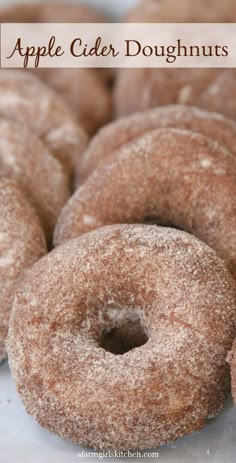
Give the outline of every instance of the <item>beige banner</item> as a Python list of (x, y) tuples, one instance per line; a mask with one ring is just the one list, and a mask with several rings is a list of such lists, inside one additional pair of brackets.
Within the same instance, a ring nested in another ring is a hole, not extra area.
[(202, 24), (1, 24), (1, 68), (19, 67), (111, 67), (115, 68), (136, 67), (223, 67), (236, 67), (236, 24)]

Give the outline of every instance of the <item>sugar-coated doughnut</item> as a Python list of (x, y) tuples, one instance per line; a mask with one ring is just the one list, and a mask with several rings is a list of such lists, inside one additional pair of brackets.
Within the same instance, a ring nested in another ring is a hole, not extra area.
[(229, 389), (229, 366), (226, 360), (227, 352), (231, 348), (235, 331), (235, 282), (213, 250), (196, 238), (181, 231), (153, 226), (121, 225), (100, 229), (64, 244), (36, 263), (15, 299), (8, 338), (8, 351), (11, 370), (19, 393), (28, 412), (44, 427), (83, 446), (99, 449), (136, 449), (153, 448), (203, 427), (207, 419), (216, 415), (222, 408)]
[(46, 246), (44, 234), (35, 211), (16, 184), (9, 180), (0, 178), (0, 275), (0, 362), (5, 358), (6, 354), (5, 342), (7, 334), (10, 313), (15, 291), (20, 280), (26, 268), (30, 266), (46, 253)]
[(63, 163), (68, 172), (72, 172), (87, 144), (87, 136), (84, 131), (77, 123), (71, 111), (64, 100), (56, 93), (31, 73), (23, 70), (0, 70), (0, 115), (19, 122), (29, 127), (44, 141), (51, 151), (53, 155)]
[(74, 68), (60, 69), (60, 72), (52, 68), (44, 69), (43, 68), (35, 70), (35, 74), (64, 97), (67, 101), (81, 125), (89, 135), (93, 135), (99, 128), (109, 122), (112, 117), (112, 104), (111, 93), (107, 86), (96, 72), (90, 69)]
[(180, 105), (170, 105), (149, 110), (131, 115), (117, 120), (109, 124), (100, 130), (96, 136), (92, 139), (80, 162), (78, 163), (75, 182), (77, 186), (85, 181), (92, 172), (98, 167), (107, 163), (116, 150), (132, 140), (149, 131), (160, 128), (174, 128), (185, 129), (200, 133), (214, 140), (218, 141), (221, 145), (226, 147), (231, 153), (236, 155), (236, 123), (233, 121), (219, 114), (201, 110), (195, 107)]
[[(181, 104), (194, 105), (201, 108), (214, 111), (218, 111), (226, 116), (236, 118), (236, 112), (232, 105), (231, 98), (235, 100), (236, 89), (235, 78), (236, 74), (235, 70), (225, 70), (209, 68), (168, 69), (146, 68), (121, 69), (117, 76), (114, 94), (114, 102), (116, 115), (120, 117), (153, 107), (171, 104)], [(225, 93), (229, 98), (222, 97), (221, 89), (226, 88)], [(227, 80), (231, 81), (227, 88)]]
[(201, 96), (199, 104), (202, 108), (206, 108), (210, 111), (220, 112), (233, 119), (236, 120), (236, 73), (235, 69), (226, 69), (221, 71)]
[(235, 0), (225, 0), (223, 3), (222, 0), (198, 0), (196, 3), (191, 0), (179, 0), (175, 3), (171, 0), (142, 0), (130, 10), (123, 20), (126, 22), (135, 22), (140, 23), (151, 22), (155, 23), (158, 22), (170, 23), (199, 22), (213, 23), (226, 22), (234, 22), (236, 17), (235, 8)]
[(58, 245), (69, 239), (105, 225), (120, 223), (136, 223), (154, 221), (162, 225), (170, 225), (188, 231), (212, 246), (225, 261), (232, 272), (236, 275), (236, 158), (218, 144), (204, 136), (188, 131), (173, 129), (161, 129), (146, 134), (122, 148), (119, 153), (115, 152), (113, 161), (103, 167), (98, 168), (74, 194), (62, 210), (57, 223), (54, 235), (54, 244)]
[(15, 122), (0, 118), (0, 174), (12, 178), (20, 184), (28, 199), (35, 208), (43, 227), (48, 240), (51, 240), (56, 221), (62, 207), (68, 199), (70, 194), (68, 177), (64, 171), (63, 167), (59, 161), (52, 155), (42, 141), (26, 127)]

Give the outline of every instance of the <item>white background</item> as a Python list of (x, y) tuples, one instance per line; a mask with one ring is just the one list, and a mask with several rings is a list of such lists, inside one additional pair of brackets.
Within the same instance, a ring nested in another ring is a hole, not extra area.
[[(102, 461), (96, 458), (82, 459), (77, 456), (80, 448), (41, 429), (25, 412), (12, 383), (7, 363), (0, 367), (0, 463), (75, 463), (81, 461), (95, 462)], [(204, 430), (182, 439), (173, 444), (158, 449), (160, 457), (158, 461), (162, 463), (234, 463), (236, 459), (236, 408), (233, 408), (230, 398), (224, 410), (216, 419), (210, 421)], [(101, 6), (109, 11), (113, 11), (114, 17), (135, 2), (126, 0), (112, 0), (108, 1), (96, 0), (84, 2)], [(132, 458), (129, 462), (140, 462), (140, 459)], [(141, 461), (152, 461), (153, 459), (144, 459)], [(9, 1), (1, 1), (0, 3), (9, 3)], [(127, 461), (123, 458), (122, 462)]]

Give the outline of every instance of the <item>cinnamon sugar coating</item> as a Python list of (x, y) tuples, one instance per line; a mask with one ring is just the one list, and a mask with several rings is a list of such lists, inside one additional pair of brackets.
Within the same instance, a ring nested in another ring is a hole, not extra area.
[(0, 118), (0, 174), (11, 178), (18, 182), (21, 186), (28, 199), (35, 208), (43, 226), (48, 240), (51, 240), (56, 221), (62, 207), (68, 199), (70, 194), (68, 177), (64, 171), (63, 167), (59, 161), (53, 156), (41, 140), (26, 127), (12, 121)]
[(162, 106), (170, 104), (180, 104), (193, 105), (211, 111), (219, 112), (228, 117), (236, 119), (236, 114), (234, 102), (236, 97), (236, 72), (233, 68), (228, 70), (204, 68), (174, 69), (134, 68), (120, 70), (117, 76), (114, 94), (115, 110), (117, 116), (119, 117), (152, 108), (158, 106)]
[[(235, 282), (215, 252), (202, 242), (185, 232), (153, 226), (131, 225), (118, 225), (98, 230), (66, 243), (53, 251), (34, 266), (16, 297), (12, 313), (8, 341), (8, 351), (11, 370), (19, 393), (28, 412), (44, 427), (83, 446), (99, 449), (141, 449), (155, 447), (201, 428), (205, 425), (207, 419), (216, 415), (222, 408), (229, 389), (229, 366), (226, 360), (227, 351), (231, 348), (235, 331), (236, 293)], [(148, 338), (146, 343), (121, 355), (116, 355), (100, 346), (103, 336), (112, 330), (126, 328), (129, 324), (140, 325)]]
[(74, 194), (62, 210), (57, 223), (54, 235), (54, 244), (58, 245), (69, 239), (105, 225), (120, 223), (140, 223), (154, 221), (161, 225), (170, 225), (188, 231), (212, 246), (225, 261), (231, 271), (236, 274), (236, 158), (217, 143), (201, 135), (188, 131), (173, 129), (161, 129), (146, 134), (115, 152), (114, 157), (108, 165), (98, 168)]
[(42, 139), (56, 158), (59, 159), (70, 174), (72, 172), (87, 144), (87, 136), (84, 131), (77, 123), (71, 111), (64, 100), (56, 93), (31, 73), (23, 70), (0, 70), (0, 115), (21, 123), (27, 126)]
[(112, 103), (111, 92), (106, 84), (96, 72), (90, 69), (75, 68), (71, 69), (60, 69), (60, 72), (52, 68), (48, 69), (39, 69), (35, 70), (35, 74), (51, 87), (64, 97), (73, 111), (77, 119), (81, 125), (89, 135), (93, 135), (100, 127), (108, 123), (112, 118)]
[(76, 175), (76, 186), (84, 182), (95, 169), (108, 162), (114, 151), (122, 147), (122, 146), (149, 131), (160, 128), (176, 128), (190, 130), (199, 133), (217, 141), (228, 149), (231, 153), (236, 155), (236, 123), (230, 119), (216, 113), (211, 113), (194, 107), (182, 105), (169, 105), (171, 106), (160, 107), (131, 115), (113, 122), (101, 129), (98, 133), (91, 141), (80, 162), (78, 163)]
[(236, 120), (236, 73), (235, 69), (226, 69), (218, 73), (217, 77), (205, 91), (201, 96), (200, 105), (201, 107), (206, 108), (210, 111), (214, 111), (223, 113), (228, 117)]
[(0, 181), (0, 274), (0, 363), (6, 356), (5, 342), (7, 334), (10, 314), (15, 292), (20, 280), (23, 276), (25, 269), (29, 267), (47, 252), (44, 234), (35, 211), (28, 202), (19, 188), (15, 183), (9, 180), (1, 178)]
[(235, 339), (232, 350), (229, 356), (230, 357), (231, 373), (231, 382), (233, 398), (236, 405), (236, 341)]

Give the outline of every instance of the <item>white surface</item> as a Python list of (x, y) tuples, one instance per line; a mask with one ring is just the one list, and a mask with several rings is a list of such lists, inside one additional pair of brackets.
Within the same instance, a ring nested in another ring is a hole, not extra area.
[[(78, 457), (80, 448), (41, 429), (26, 413), (14, 389), (7, 363), (0, 367), (0, 463), (72, 463), (86, 461)], [(215, 419), (210, 421), (204, 430), (179, 440), (174, 444), (158, 449), (160, 462), (167, 463), (236, 463), (236, 408), (233, 408), (231, 399), (229, 400), (223, 412)], [(111, 10), (116, 16), (133, 4), (136, 0), (112, 0), (108, 1), (92, 0), (87, 2), (105, 8), (110, 14)], [(152, 461), (153, 459), (132, 458), (128, 462)], [(96, 458), (85, 459), (91, 462), (103, 461)], [(10, 4), (9, 0), (2, 0), (0, 3)], [(128, 461), (123, 458), (123, 462)]]

